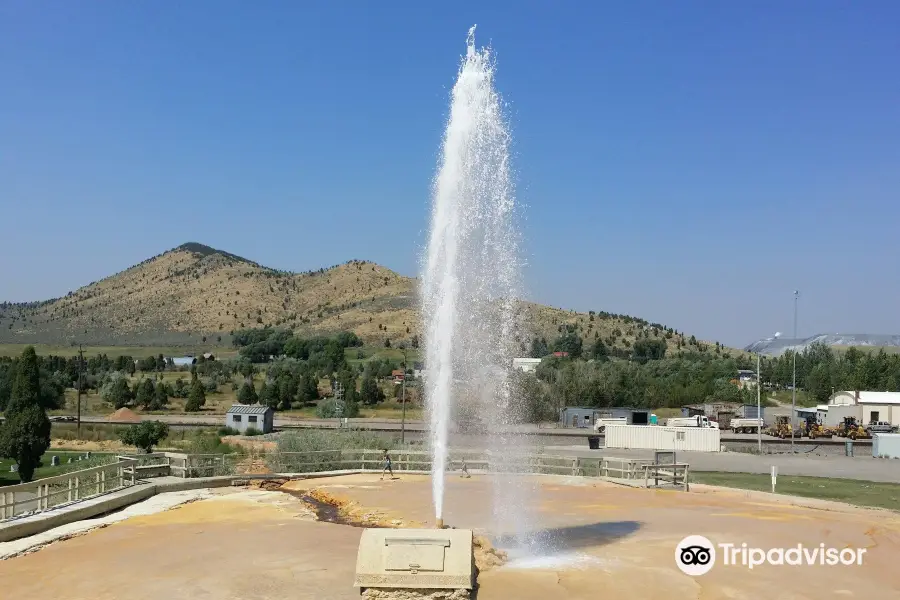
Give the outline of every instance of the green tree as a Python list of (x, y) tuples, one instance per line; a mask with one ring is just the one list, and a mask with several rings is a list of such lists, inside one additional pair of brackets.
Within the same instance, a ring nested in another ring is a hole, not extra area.
[(603, 340), (598, 338), (591, 346), (591, 356), (593, 359), (602, 361), (608, 359), (609, 351), (606, 345)]
[(384, 400), (384, 394), (378, 385), (373, 375), (369, 372), (364, 375), (362, 380), (360, 394), (360, 400), (367, 405), (374, 405)]
[(552, 350), (555, 352), (567, 352), (570, 358), (579, 358), (582, 353), (582, 339), (573, 331), (566, 331), (553, 342)]
[(152, 452), (152, 448), (168, 436), (169, 429), (167, 424), (159, 421), (145, 421), (127, 428), (119, 434), (121, 441), (125, 444), (142, 449), (148, 454)]
[(169, 394), (169, 390), (164, 381), (160, 381), (156, 384), (152, 402), (150, 408), (153, 410), (160, 410), (168, 404)]
[(279, 402), (278, 390), (279, 392), (277, 381), (273, 381), (271, 385), (267, 385), (264, 381), (259, 392), (259, 401), (263, 404), (277, 410)]
[(291, 410), (294, 399), (296, 388), (292, 379), (288, 376), (282, 376), (278, 382), (278, 391), (279, 405), (282, 410)]
[(531, 345), (530, 356), (533, 358), (542, 358), (550, 353), (546, 339), (536, 337), (532, 340)]
[(5, 411), (5, 422), (0, 431), (0, 454), (17, 462), (20, 480), (24, 483), (32, 481), (35, 469), (40, 465), (40, 458), (50, 445), (50, 422), (41, 403), (41, 392), (40, 373), (37, 356), (32, 346), (27, 346), (17, 364), (9, 401)]
[(204, 387), (200, 379), (194, 378), (191, 383), (187, 401), (185, 405), (185, 411), (192, 412), (200, 411), (205, 404), (206, 400)]
[(101, 387), (101, 397), (107, 402), (111, 403), (117, 409), (127, 406), (132, 401), (133, 396), (126, 377), (120, 373), (113, 373), (109, 380)]
[(645, 363), (651, 360), (659, 360), (664, 359), (667, 347), (664, 340), (643, 338), (635, 341), (633, 347), (632, 358), (639, 363)]
[(136, 403), (143, 408), (150, 408), (153, 402), (155, 391), (155, 386), (153, 380), (149, 378), (143, 378), (137, 386), (135, 397)]
[(255, 404), (260, 400), (252, 383), (248, 381), (243, 384), (238, 395), (238, 401), (242, 404)]
[(318, 399), (318, 380), (311, 374), (307, 373), (302, 376), (298, 392), (298, 398), (301, 402), (306, 403), (313, 402)]
[(183, 378), (180, 377), (175, 381), (173, 393), (173, 397), (180, 398), (186, 398), (189, 392), (189, 386), (185, 382)]

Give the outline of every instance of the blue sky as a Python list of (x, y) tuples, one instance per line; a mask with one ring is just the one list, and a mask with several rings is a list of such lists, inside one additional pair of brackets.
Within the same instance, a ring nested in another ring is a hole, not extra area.
[(498, 61), (497, 84), (509, 106), (515, 146), (519, 201), (526, 205), (527, 286), (532, 299), (557, 306), (633, 314), (736, 346), (792, 326), (792, 290), (801, 289), (799, 334), (826, 332), (900, 333), (900, 245), (897, 228), (900, 217), (900, 4), (874, 1), (553, 3), (285, 2), (194, 1), (189, 3), (39, 3), (7, 0), (0, 8), (0, 299), (29, 300), (57, 296), (187, 241), (199, 241), (281, 269), (304, 270), (364, 257), (413, 276), (427, 232), (429, 192), (453, 83), (469, 26), (477, 22), (476, 42), (493, 45)]

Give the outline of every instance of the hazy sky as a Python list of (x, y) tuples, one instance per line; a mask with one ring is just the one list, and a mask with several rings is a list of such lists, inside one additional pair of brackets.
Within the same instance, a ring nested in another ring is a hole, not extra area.
[(898, 238), (900, 167), (900, 3), (883, 1), (675, 2), (582, 3), (568, 2), (445, 3), (417, 2), (31, 2), (0, 2), (0, 299), (20, 301), (58, 296), (187, 241), (203, 242), (277, 268), (301, 271), (364, 257), (413, 276), (426, 235), (430, 186), (453, 83), (469, 26), (478, 23), (477, 42), (492, 45), (498, 58), (497, 84), (508, 103), (515, 142), (518, 198), (526, 207), (527, 285), (533, 300), (568, 308), (629, 313), (736, 346), (779, 330), (791, 333), (793, 289), (801, 289), (799, 334), (830, 332), (900, 333), (900, 242)]

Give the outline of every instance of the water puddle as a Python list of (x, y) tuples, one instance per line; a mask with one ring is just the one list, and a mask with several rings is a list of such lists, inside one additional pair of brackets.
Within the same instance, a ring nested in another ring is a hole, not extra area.
[(372, 523), (366, 523), (355, 519), (351, 516), (342, 514), (339, 507), (319, 499), (304, 491), (281, 490), (284, 492), (300, 500), (310, 508), (312, 509), (316, 516), (317, 521), (337, 524), (360, 528), (371, 527)]

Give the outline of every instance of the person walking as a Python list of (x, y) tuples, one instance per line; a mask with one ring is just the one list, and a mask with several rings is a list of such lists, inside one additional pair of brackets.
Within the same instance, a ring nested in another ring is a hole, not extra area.
[(383, 458), (383, 467), (381, 477), (383, 481), (385, 472), (389, 472), (391, 479), (395, 476), (393, 475), (391, 459), (387, 450), (385, 448)]

